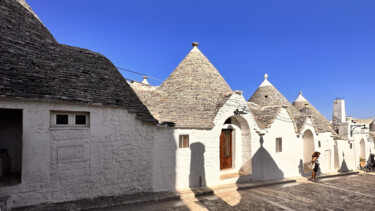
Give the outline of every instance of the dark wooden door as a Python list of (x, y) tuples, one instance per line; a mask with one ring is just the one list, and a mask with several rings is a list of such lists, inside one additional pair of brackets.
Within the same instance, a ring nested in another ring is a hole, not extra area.
[(232, 130), (227, 129), (223, 129), (221, 133), (220, 140), (220, 169), (223, 169), (232, 168)]

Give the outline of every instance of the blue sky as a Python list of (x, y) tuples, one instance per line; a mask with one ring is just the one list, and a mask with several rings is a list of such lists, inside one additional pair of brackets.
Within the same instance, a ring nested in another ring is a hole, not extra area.
[[(233, 1), (157, 0), (108, 0), (104, 1), (94, 0), (26, 0), (42, 21), (60, 43), (89, 49), (101, 53), (112, 61), (117, 66), (146, 74), (164, 81), (191, 49), (194, 41), (199, 42), (199, 48), (215, 66), (233, 90), (244, 90), (244, 96), (247, 101), (263, 80), (263, 74), (268, 73), (270, 82), (292, 103), (300, 91), (320, 112), (330, 120), (332, 115), (332, 104), (335, 97), (343, 97), (346, 101), (347, 114), (356, 117), (363, 118), (374, 117), (375, 111), (375, 1), (369, 0), (352, 1), (344, 0), (285, 0)], [(141, 76), (122, 71), (124, 77), (140, 81)], [(159, 81), (149, 80), (152, 85), (160, 85)]]

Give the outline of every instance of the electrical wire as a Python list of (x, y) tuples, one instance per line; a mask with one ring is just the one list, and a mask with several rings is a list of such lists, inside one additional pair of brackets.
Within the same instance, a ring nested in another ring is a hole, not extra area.
[(123, 68), (119, 67), (115, 67), (119, 70), (121, 70), (136, 74), (144, 76), (146, 76), (151, 79), (161, 82), (163, 82), (163, 81), (157, 78), (150, 76), (149, 76), (145, 74), (140, 73), (138, 72)]

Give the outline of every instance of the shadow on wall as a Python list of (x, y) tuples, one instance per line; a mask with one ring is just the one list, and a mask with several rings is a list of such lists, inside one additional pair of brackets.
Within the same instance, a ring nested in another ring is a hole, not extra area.
[(190, 188), (203, 187), (207, 186), (206, 185), (205, 170), (204, 164), (205, 164), (204, 156), (205, 150), (205, 145), (199, 142), (190, 145), (191, 155), (190, 164), (189, 185)]
[(260, 136), (260, 142), (261, 146), (260, 147), (254, 155), (252, 159), (252, 180), (256, 181), (260, 180), (264, 180), (279, 179), (284, 178), (284, 174), (280, 169), (269, 153), (263, 146), (264, 140), (263, 141), (263, 136)]
[[(205, 150), (205, 146), (202, 142), (198, 142), (190, 145), (191, 154), (191, 158), (189, 180), (189, 186), (192, 192), (197, 196), (202, 193), (202, 189), (199, 187), (204, 187), (205, 191), (210, 191), (208, 192), (214, 193), (212, 189), (208, 188), (206, 184), (205, 171), (205, 161), (204, 156)], [(209, 200), (205, 198), (203, 199), (199, 199), (193, 203), (187, 202), (190, 205), (185, 205), (178, 208), (181, 209), (185, 208), (189, 210), (213, 210), (219, 207), (223, 210), (232, 210), (234, 206), (238, 205), (242, 198), (239, 192), (234, 192), (231, 194), (236, 194), (237, 200), (233, 200), (233, 195), (228, 199), (219, 195), (214, 195), (213, 198), (216, 203), (212, 203), (212, 199)]]
[(176, 170), (177, 166), (176, 161), (177, 151), (179, 146), (176, 144), (173, 132), (173, 128), (167, 127), (159, 127), (156, 131), (156, 136), (154, 144), (154, 149), (152, 154), (153, 158), (152, 160), (153, 164), (153, 173), (152, 177), (153, 185), (153, 191), (167, 191), (176, 189)]
[(346, 163), (345, 159), (345, 155), (343, 152), (343, 160), (339, 169), (338, 172), (346, 172), (350, 171)]

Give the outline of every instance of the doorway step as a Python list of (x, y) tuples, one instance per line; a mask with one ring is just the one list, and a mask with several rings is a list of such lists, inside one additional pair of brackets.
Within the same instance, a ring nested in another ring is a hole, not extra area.
[(250, 182), (251, 180), (251, 173), (249, 172), (242, 172), (244, 171), (237, 172), (233, 172), (230, 171), (226, 172), (222, 172), (221, 176), (220, 174), (220, 179), (224, 185), (225, 182), (226, 184), (231, 183), (239, 183)]

